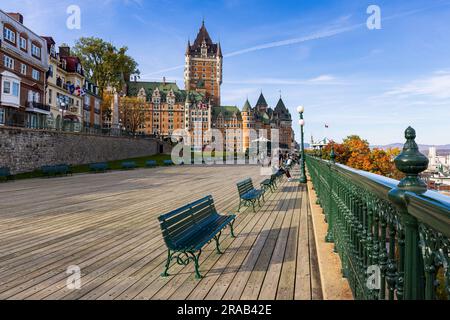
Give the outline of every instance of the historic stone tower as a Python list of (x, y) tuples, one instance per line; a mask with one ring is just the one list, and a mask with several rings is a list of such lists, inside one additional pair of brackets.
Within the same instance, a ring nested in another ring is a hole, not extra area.
[(192, 45), (189, 40), (187, 47), (185, 61), (185, 74), (184, 72), (185, 87), (186, 91), (195, 91), (204, 94), (211, 102), (212, 106), (220, 106), (220, 99), (222, 79), (223, 58), (220, 43), (213, 43), (203, 22), (199, 32), (195, 41)]
[(251, 142), (254, 137), (251, 136), (251, 130), (254, 129), (254, 117), (253, 113), (252, 108), (249, 101), (248, 102), (248, 98), (242, 110), (242, 120), (243, 150), (246, 151), (250, 148), (251, 144)]

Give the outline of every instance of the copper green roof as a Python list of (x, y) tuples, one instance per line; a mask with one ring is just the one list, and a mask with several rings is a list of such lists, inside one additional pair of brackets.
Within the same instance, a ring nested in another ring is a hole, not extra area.
[(269, 116), (265, 111), (262, 115), (262, 121), (266, 124), (270, 123), (270, 118)]
[[(176, 83), (168, 82), (147, 82), (135, 81), (131, 81), (127, 83), (127, 96), (137, 96), (142, 87), (145, 91), (147, 96), (147, 101), (151, 101), (153, 93), (158, 87), (161, 95), (162, 101), (165, 101), (167, 94), (172, 90), (174, 93), (176, 98), (176, 102), (181, 103), (186, 103), (187, 94), (185, 90), (181, 90)], [(191, 102), (199, 102), (204, 100), (204, 96), (199, 93), (195, 92), (190, 92), (189, 99), (190, 97)]]
[(222, 115), (225, 120), (229, 120), (233, 119), (235, 113), (238, 120), (242, 120), (242, 116), (240, 111), (238, 107), (236, 106), (221, 106), (219, 107), (213, 107), (212, 110), (212, 116), (214, 120), (218, 118), (220, 114), (221, 115)]
[(242, 111), (244, 112), (248, 112), (247, 113), (251, 111), (252, 108), (248, 99), (247, 99)]

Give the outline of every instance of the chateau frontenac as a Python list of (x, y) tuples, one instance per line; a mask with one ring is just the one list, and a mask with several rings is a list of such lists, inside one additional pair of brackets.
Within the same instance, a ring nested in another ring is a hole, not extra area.
[[(287, 151), (291, 150), (295, 146), (294, 133), (292, 127), (292, 117), (281, 96), (275, 108), (271, 108), (262, 93), (253, 108), (248, 98), (243, 105), (242, 110), (236, 106), (221, 106), (221, 87), (223, 79), (223, 56), (220, 43), (213, 43), (204, 23), (203, 23), (194, 42), (188, 42), (185, 57), (184, 82), (185, 89), (180, 89), (176, 83), (164, 80), (160, 82), (128, 81), (126, 91), (128, 97), (137, 97), (145, 102), (146, 110), (145, 123), (140, 129), (140, 133), (164, 136), (171, 136), (175, 130), (184, 129), (189, 131), (198, 141), (195, 142), (206, 145), (210, 143), (207, 132), (213, 129), (221, 130), (226, 145), (232, 145), (237, 152), (244, 152), (250, 148), (251, 142), (255, 139), (263, 138), (271, 140), (271, 129), (279, 130), (279, 138), (280, 148)], [(256, 132), (256, 136), (251, 135), (251, 131)]]

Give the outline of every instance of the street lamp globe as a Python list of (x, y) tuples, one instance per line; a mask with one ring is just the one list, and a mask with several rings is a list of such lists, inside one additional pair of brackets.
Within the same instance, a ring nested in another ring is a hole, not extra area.
[(297, 109), (298, 113), (304, 113), (305, 109), (304, 106), (299, 106)]
[(302, 127), (306, 126), (305, 125), (305, 121), (306, 120), (303, 119), (299, 120), (299, 125)]

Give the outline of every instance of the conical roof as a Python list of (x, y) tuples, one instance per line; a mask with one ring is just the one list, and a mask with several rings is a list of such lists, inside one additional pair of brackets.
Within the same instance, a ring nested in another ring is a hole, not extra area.
[(251, 112), (252, 107), (251, 106), (249, 100), (247, 99), (242, 111), (245, 112)]
[(268, 107), (268, 105), (264, 96), (262, 92), (257, 102), (256, 107), (262, 106), (264, 107)]
[(203, 21), (202, 24), (202, 26), (199, 31), (196, 39), (193, 46), (195, 47), (193, 48), (201, 47), (201, 46), (204, 40), (208, 46), (214, 45), (213, 44), (212, 39), (211, 39)]
[(275, 112), (282, 113), (286, 111), (287, 111), (287, 109), (282, 99), (281, 97), (277, 104), (275, 110)]
[(281, 97), (274, 111), (277, 116), (280, 120), (293, 120), (289, 111), (286, 107), (282, 99)]

